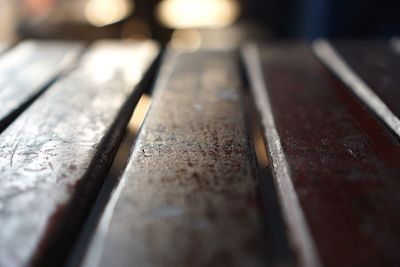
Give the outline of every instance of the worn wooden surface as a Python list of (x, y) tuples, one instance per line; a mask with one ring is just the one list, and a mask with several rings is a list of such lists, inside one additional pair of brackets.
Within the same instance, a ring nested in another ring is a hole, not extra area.
[(248, 135), (240, 91), (241, 85), (237, 62), (233, 53), (224, 51), (201, 51), (181, 54), (170, 49), (166, 57), (155, 90), (152, 105), (139, 135), (128, 165), (107, 209), (101, 221), (93, 242), (85, 261), (85, 266), (259, 266), (263, 264), (263, 258), (260, 252), (262, 235), (259, 226), (259, 216), (255, 200), (255, 161)]
[[(96, 45), (86, 54), (80, 67), (52, 86), (0, 135), (0, 266), (25, 266), (29, 264), (40, 265), (57, 266), (78, 233), (79, 228), (100, 186), (139, 94), (135, 89), (142, 76), (156, 56), (158, 48), (154, 43), (123, 43), (103, 42)], [(29, 81), (28, 74), (32, 78), (38, 75), (37, 70), (43, 68), (38, 62), (33, 62), (24, 72), (23, 80)], [(37, 51), (31, 58), (37, 60), (37, 53), (41, 54), (52, 49), (44, 44), (43, 52)], [(39, 62), (48, 67), (59, 68), (48, 63)], [(20, 82), (19, 74), (15, 74), (16, 80)]]
[(380, 121), (363, 105), (350, 92), (313, 54), (310, 48), (302, 45), (279, 44), (275, 46), (266, 46), (259, 49), (254, 46), (247, 46), (244, 51), (247, 67), (258, 108), (262, 116), (268, 147), (281, 200), (293, 243), (302, 266), (400, 266), (400, 198), (400, 147), (398, 141)]
[(315, 43), (314, 47), (317, 53), (326, 65), (336, 73), (361, 100), (367, 105), (400, 137), (400, 56), (395, 53), (391, 48), (389, 42), (379, 41), (336, 41), (334, 42), (320, 41)]
[(69, 68), (74, 64), (80, 52), (83, 48), (81, 44), (75, 43), (48, 41), (25, 41), (15, 47), (0, 57), (0, 132), (4, 129), (27, 104), (58, 76)]

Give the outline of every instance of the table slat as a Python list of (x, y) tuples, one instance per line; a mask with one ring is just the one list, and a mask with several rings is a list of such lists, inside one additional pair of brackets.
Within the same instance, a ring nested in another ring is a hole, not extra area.
[(151, 107), (140, 132), (127, 167), (100, 223), (85, 262), (86, 266), (263, 266), (263, 258), (261, 252), (261, 242), (262, 236), (259, 225), (259, 216), (255, 198), (255, 161), (249, 139), (240, 90), (242, 86), (235, 54), (228, 51), (212, 51), (202, 50), (191, 53), (180, 53), (170, 49), (165, 57), (155, 90)]
[(102, 183), (135, 104), (140, 95), (138, 84), (157, 54), (158, 46), (152, 42), (137, 43), (133, 42), (120, 43), (111, 41), (95, 44), (84, 57), (80, 67), (53, 85), (36, 101), (11, 125), (0, 136), (0, 248), (0, 266), (25, 266), (33, 263), (38, 265), (59, 266), (57, 261), (63, 257), (76, 237), (80, 227)]
[(378, 41), (341, 41), (329, 42), (324, 40), (320, 40), (314, 44), (314, 49), (323, 62), (345, 82), (352, 91), (367, 105), (400, 137), (400, 56), (395, 53), (391, 48), (388, 42)]
[(74, 64), (83, 47), (80, 43), (76, 43), (49, 41), (24, 41), (0, 57), (0, 104), (2, 108), (0, 110), (0, 131), (4, 130), (15, 118), (15, 116), (27, 106), (29, 102), (41, 93), (43, 89)]
[(370, 113), (348, 90), (313, 54), (308, 46), (297, 44), (279, 44), (267, 46), (247, 46), (243, 53), (258, 108), (263, 119), (265, 134), (284, 213), (301, 266), (400, 266), (400, 212), (400, 164), (400, 147), (396, 139), (387, 128)]

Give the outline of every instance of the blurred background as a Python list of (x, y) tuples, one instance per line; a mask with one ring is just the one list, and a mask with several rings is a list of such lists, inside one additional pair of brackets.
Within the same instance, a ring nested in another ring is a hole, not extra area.
[(92, 41), (103, 38), (153, 38), (164, 44), (170, 40), (177, 46), (189, 43), (193, 46), (203, 46), (234, 45), (244, 40), (262, 39), (291, 38), (311, 40), (317, 37), (346, 38), (387, 38), (400, 34), (400, 1), (355, 0), (196, 0), (0, 0), (0, 41), (11, 41), (28, 38), (47, 39), (66, 39)]

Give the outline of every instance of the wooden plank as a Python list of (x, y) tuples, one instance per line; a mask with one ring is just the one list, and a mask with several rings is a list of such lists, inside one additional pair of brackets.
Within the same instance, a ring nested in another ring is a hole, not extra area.
[(329, 42), (325, 40), (320, 40), (314, 43), (314, 50), (323, 62), (337, 75), (345, 82), (352, 91), (367, 105), (400, 137), (400, 90), (397, 89), (400, 87), (400, 57), (391, 50), (389, 43), (380, 41), (341, 41)]
[(43, 91), (43, 89), (69, 68), (76, 60), (82, 48), (82, 44), (64, 42), (46, 41), (27, 41), (23, 42), (0, 58), (0, 104), (2, 108), (0, 110), (0, 131), (7, 127), (21, 110), (25, 108), (30, 101)]
[(156, 85), (151, 107), (137, 139), (128, 165), (100, 223), (83, 266), (258, 266), (263, 264), (260, 246), (262, 235), (259, 228), (259, 216), (255, 200), (255, 161), (247, 131), (240, 90), (242, 86), (235, 54), (228, 51), (215, 51), (201, 50), (190, 53), (180, 53), (170, 48), (164, 60), (164, 64)]
[(258, 108), (262, 116), (266, 139), (278, 190), (293, 244), (301, 266), (399, 266), (400, 262), (400, 212), (400, 179), (400, 146), (387, 128), (382, 124), (349, 92), (347, 88), (326, 69), (313, 54), (308, 46), (296, 44), (280, 44), (260, 47), (252, 46), (246, 47), (243, 53)]
[(98, 43), (86, 54), (80, 67), (55, 84), (0, 135), (0, 248), (0, 266), (18, 266), (35, 265), (58, 266), (76, 237), (80, 227), (101, 185), (134, 106), (140, 95), (140, 90), (132, 90), (137, 88), (141, 78), (157, 55), (158, 47), (152, 42), (137, 43), (133, 42), (119, 43), (110, 41)]

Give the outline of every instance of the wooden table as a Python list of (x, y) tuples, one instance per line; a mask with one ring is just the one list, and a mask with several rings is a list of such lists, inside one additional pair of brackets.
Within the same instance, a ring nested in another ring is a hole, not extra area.
[[(400, 68), (399, 41), (337, 41), (319, 40), (310, 45), (297, 42), (245, 45), (237, 49), (198, 49), (194, 51), (180, 51), (169, 45), (163, 52), (154, 41), (100, 41), (89, 46), (81, 43), (26, 40), (2, 50), (0, 60), (0, 266), (344, 266), (400, 266), (400, 130), (398, 94)], [(152, 102), (140, 131), (128, 142), (129, 122), (139, 100), (149, 88)], [(269, 165), (257, 161), (260, 149), (267, 149)], [(260, 127), (266, 146), (257, 147), (254, 137)], [(129, 150), (122, 159), (118, 156), (123, 146)], [(120, 161), (116, 171), (110, 168)]]

